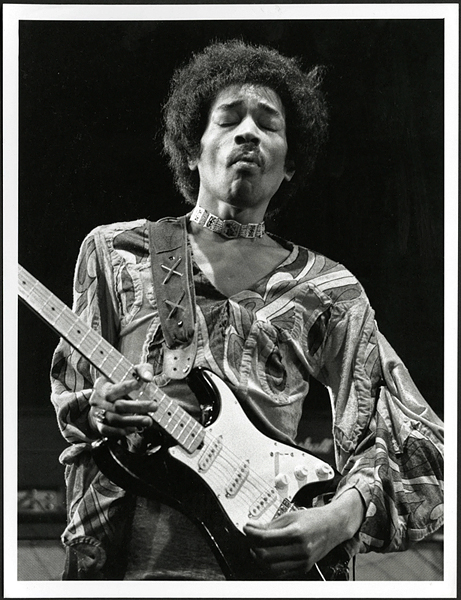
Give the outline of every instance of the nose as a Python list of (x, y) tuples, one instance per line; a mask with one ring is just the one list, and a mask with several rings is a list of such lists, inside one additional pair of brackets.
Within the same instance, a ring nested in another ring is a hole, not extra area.
[(260, 142), (260, 138), (257, 126), (255, 122), (251, 117), (246, 117), (248, 118), (242, 120), (235, 134), (235, 141), (238, 145), (251, 143), (258, 146)]

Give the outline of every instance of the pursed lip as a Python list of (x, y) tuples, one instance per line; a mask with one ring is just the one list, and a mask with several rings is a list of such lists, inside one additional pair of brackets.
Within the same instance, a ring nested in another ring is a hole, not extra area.
[(245, 152), (240, 151), (230, 156), (229, 164), (231, 165), (235, 164), (239, 162), (243, 162), (256, 165), (260, 167), (262, 163), (261, 157), (259, 153), (254, 151), (243, 151)]

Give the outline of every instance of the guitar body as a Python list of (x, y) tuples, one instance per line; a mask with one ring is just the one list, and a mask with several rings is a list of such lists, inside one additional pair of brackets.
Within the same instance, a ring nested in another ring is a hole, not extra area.
[[(143, 457), (126, 451), (118, 444), (106, 439), (95, 443), (93, 454), (99, 468), (114, 482), (133, 493), (154, 499), (170, 506), (186, 515), (198, 528), (209, 544), (226, 579), (254, 580), (271, 578), (264, 573), (251, 554), (245, 535), (236, 528), (216, 498), (206, 486), (201, 478), (179, 461), (173, 459), (166, 448), (162, 448), (155, 454)], [(144, 472), (151, 472), (149, 483), (144, 477)]]
[[(252, 580), (269, 580), (274, 578), (252, 556), (243, 527), (248, 521), (267, 523), (281, 514), (297, 508), (310, 507), (314, 498), (320, 494), (335, 490), (334, 471), (325, 463), (301, 449), (278, 442), (262, 434), (248, 419), (234, 395), (218, 377), (206, 370), (198, 373), (204, 388), (209, 387), (216, 396), (220, 411), (215, 411), (215, 417), (207, 427), (202, 445), (193, 452), (188, 452), (179, 445), (165, 444), (152, 453), (138, 454), (129, 452), (116, 441), (105, 439), (94, 443), (93, 454), (98, 466), (113, 482), (134, 493), (158, 500), (175, 508), (191, 519), (204, 533), (227, 579)], [(323, 561), (320, 567), (324, 579), (348, 579), (347, 557), (331, 553)], [(301, 579), (323, 579), (315, 567)]]
[[(167, 443), (150, 448), (144, 453), (130, 453), (116, 440), (103, 439), (93, 444), (93, 455), (101, 471), (116, 484), (136, 494), (156, 499), (181, 511), (201, 528), (216, 556), (225, 576), (230, 579), (273, 579), (254, 559), (242, 529), (247, 522), (266, 524), (286, 512), (310, 507), (315, 497), (335, 490), (335, 472), (328, 464), (302, 449), (281, 443), (263, 434), (251, 422), (227, 385), (211, 372), (195, 369), (187, 379), (201, 405), (210, 405), (203, 413), (208, 415), (203, 425), (192, 418), (176, 400), (168, 397), (152, 382), (146, 383), (135, 393), (129, 394), (133, 401), (144, 397), (157, 402), (157, 410), (149, 414), (158, 428), (166, 437)], [(112, 382), (119, 382), (133, 376), (134, 367), (130, 362), (23, 268), (18, 266), (18, 291), (20, 298), (95, 367)], [(301, 579), (348, 580), (348, 556), (337, 548)]]

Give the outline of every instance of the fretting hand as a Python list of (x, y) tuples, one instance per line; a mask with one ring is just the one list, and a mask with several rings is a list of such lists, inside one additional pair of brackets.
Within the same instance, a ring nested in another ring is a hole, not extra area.
[(149, 427), (153, 425), (153, 420), (147, 413), (156, 411), (157, 405), (154, 401), (145, 399), (137, 400), (129, 399), (128, 395), (132, 392), (140, 389), (143, 384), (153, 380), (152, 365), (144, 363), (134, 367), (138, 376), (114, 384), (104, 377), (99, 377), (96, 381), (89, 402), (90, 406), (89, 421), (92, 428), (104, 437), (122, 437)]

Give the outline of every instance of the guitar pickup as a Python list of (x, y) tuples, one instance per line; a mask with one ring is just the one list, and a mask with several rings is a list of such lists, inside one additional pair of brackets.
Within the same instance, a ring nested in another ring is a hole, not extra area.
[(218, 436), (220, 437), (214, 439), (203, 451), (198, 461), (198, 468), (200, 472), (204, 472), (208, 471), (215, 460), (221, 451), (223, 446), (222, 436)]
[(274, 488), (270, 488), (265, 492), (259, 496), (259, 497), (251, 506), (249, 510), (249, 518), (255, 519), (260, 517), (278, 498), (277, 492)]
[(245, 481), (248, 477), (249, 471), (249, 460), (245, 460), (241, 465), (235, 472), (231, 480), (228, 484), (225, 489), (225, 493), (227, 498), (235, 497)]

